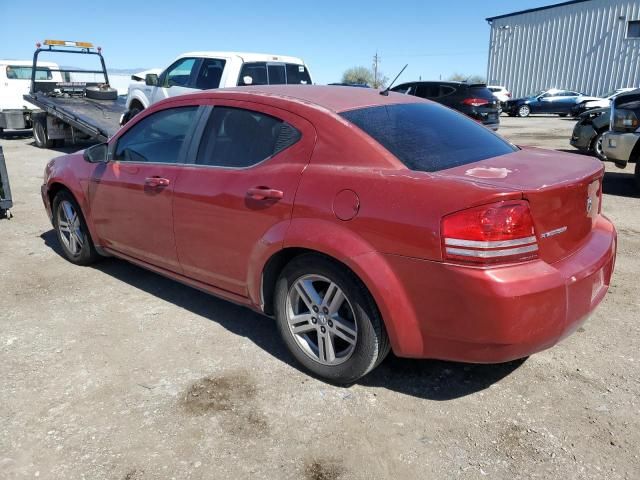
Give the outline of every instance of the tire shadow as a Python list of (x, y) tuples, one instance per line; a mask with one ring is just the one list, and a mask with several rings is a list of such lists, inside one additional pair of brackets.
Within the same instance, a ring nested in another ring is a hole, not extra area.
[[(116, 258), (107, 258), (91, 267), (118, 280), (220, 325), (233, 334), (247, 338), (270, 355), (305, 375), (308, 375), (293, 358), (279, 337), (273, 320), (249, 309), (215, 297)], [(367, 387), (380, 387), (419, 398), (440, 401), (450, 400), (466, 396), (485, 389), (512, 373), (522, 364), (524, 360), (494, 365), (481, 365), (429, 360), (402, 359), (390, 354), (379, 367), (355, 384)], [(41, 235), (45, 245), (62, 257), (63, 253), (54, 230), (49, 230)]]

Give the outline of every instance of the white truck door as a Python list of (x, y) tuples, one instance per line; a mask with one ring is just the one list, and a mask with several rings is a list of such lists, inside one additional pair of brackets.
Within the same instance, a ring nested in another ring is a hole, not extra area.
[(196, 91), (194, 87), (195, 76), (201, 59), (190, 57), (186, 57), (177, 60), (163, 72), (159, 78), (159, 85), (153, 88), (152, 95), (150, 99), (153, 104), (163, 99), (179, 95)]

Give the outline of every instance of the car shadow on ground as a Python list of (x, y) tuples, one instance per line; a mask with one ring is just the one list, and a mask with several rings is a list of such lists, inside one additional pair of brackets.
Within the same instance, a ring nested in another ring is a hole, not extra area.
[[(65, 143), (65, 146), (57, 147), (50, 147), (46, 149), (52, 151), (64, 154), (74, 153), (82, 149), (86, 149), (90, 146), (95, 144), (96, 142), (92, 140), (83, 140), (71, 145)], [(26, 130), (6, 130), (0, 133), (0, 139), (11, 140), (16, 140), (32, 138), (33, 136), (31, 128)], [(36, 147), (35, 140), (27, 144), (30, 146)]]
[[(107, 258), (91, 267), (172, 304), (217, 323), (232, 333), (247, 338), (275, 358), (304, 373), (281, 341), (273, 320), (244, 307), (225, 301), (119, 259)], [(357, 383), (364, 386), (383, 388), (420, 398), (441, 401), (463, 397), (485, 389), (507, 376), (521, 365), (524, 360), (494, 365), (479, 365), (429, 360), (402, 359), (390, 354), (380, 366)], [(54, 230), (41, 234), (44, 243), (59, 255), (63, 255)]]

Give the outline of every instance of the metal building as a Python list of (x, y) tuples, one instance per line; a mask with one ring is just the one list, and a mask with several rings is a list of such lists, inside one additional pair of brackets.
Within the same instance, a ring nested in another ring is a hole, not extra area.
[(550, 88), (559, 88), (578, 91), (591, 95), (600, 94), (618, 87), (640, 87), (640, 0), (576, 0), (487, 18), (491, 28), (487, 77), (487, 82), (492, 85), (503, 85), (512, 91), (514, 98)]

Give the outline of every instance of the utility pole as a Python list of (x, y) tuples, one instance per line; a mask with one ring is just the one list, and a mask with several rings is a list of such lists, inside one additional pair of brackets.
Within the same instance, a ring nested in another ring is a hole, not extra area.
[(378, 65), (381, 59), (380, 58), (378, 54), (377, 49), (376, 52), (373, 58), (374, 81), (374, 85), (373, 86), (374, 88), (378, 88)]

